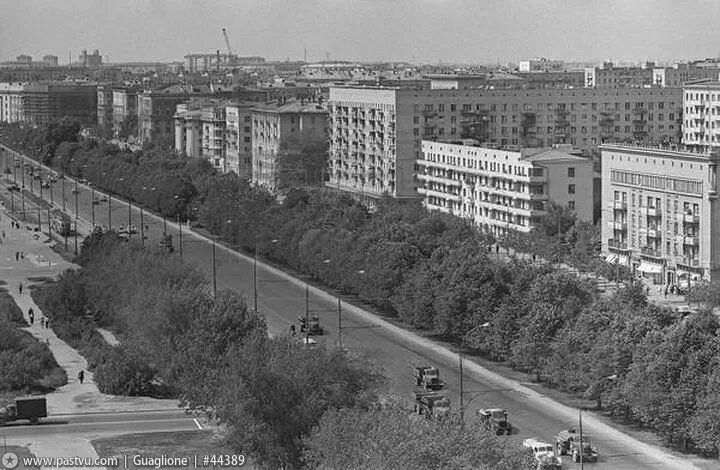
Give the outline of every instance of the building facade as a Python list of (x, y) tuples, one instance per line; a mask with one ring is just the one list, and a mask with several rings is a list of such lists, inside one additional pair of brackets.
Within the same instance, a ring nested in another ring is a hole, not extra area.
[(283, 100), (278, 104), (252, 108), (252, 183), (266, 188), (271, 191), (276, 191), (280, 189), (281, 169), (278, 158), (284, 144), (292, 138), (315, 139), (327, 139), (327, 132), (328, 126), (326, 109), (314, 102), (304, 103), (297, 101), (287, 103)]
[(660, 284), (674, 284), (685, 287), (697, 280), (716, 280), (720, 272), (720, 206), (717, 193), (719, 155), (666, 148), (606, 144), (601, 147), (602, 169), (602, 248), (609, 261), (624, 265)]
[(551, 200), (574, 211), (581, 220), (593, 221), (593, 164), (591, 160), (567, 152), (571, 149), (557, 148), (510, 151), (467, 145), (444, 143), (423, 140), (422, 145), (422, 158), (417, 161), (418, 192), (427, 208), (445, 212), (469, 219), (484, 230), (496, 236), (501, 236), (511, 231), (528, 233), (540, 217), (545, 214), (547, 202)]
[(114, 87), (112, 90), (112, 103), (113, 109), (112, 126), (114, 137), (123, 137), (134, 136), (137, 134), (138, 112), (138, 101), (139, 89), (131, 87)]
[(107, 84), (97, 86), (97, 123), (100, 128), (107, 129), (112, 129), (113, 121), (113, 94), (112, 85)]
[(256, 104), (240, 103), (231, 103), (226, 106), (225, 114), (226, 116), (226, 145), (225, 150), (227, 170), (235, 172), (243, 180), (251, 180), (252, 176), (252, 116), (251, 109)]
[(201, 117), (202, 113), (202, 109), (189, 109), (187, 103), (182, 103), (177, 106), (176, 114), (174, 115), (175, 133), (175, 151), (186, 156), (196, 158), (201, 158), (202, 154), (202, 122)]
[(462, 139), (474, 139), (483, 145), (495, 147), (547, 147), (558, 144), (568, 144), (586, 151), (597, 151), (598, 144), (618, 141), (674, 144), (680, 142), (682, 115), (682, 88), (557, 89), (527, 90), (448, 89), (434, 90), (415, 90), (374, 87), (361, 88), (331, 87), (328, 104), (330, 132), (329, 186), (356, 194), (378, 197), (385, 193), (394, 197), (411, 197), (415, 195), (414, 164), (420, 157), (422, 140), (447, 141)]
[(202, 129), (201, 152), (202, 157), (210, 162), (215, 169), (223, 173), (228, 171), (226, 163), (225, 152), (225, 133), (226, 126), (225, 103), (213, 103), (202, 108), (200, 116)]
[(699, 151), (708, 151), (714, 147), (720, 146), (720, 81), (714, 80), (708, 80), (697, 83), (686, 85), (683, 89), (683, 143), (692, 148)]
[(24, 85), (21, 83), (0, 83), (0, 122), (7, 123), (16, 123), (24, 121), (23, 98)]
[(65, 117), (77, 119), (83, 125), (94, 125), (97, 121), (97, 87), (93, 84), (70, 84), (54, 82), (48, 83), (31, 83), (24, 86), (22, 93), (23, 121), (38, 125), (46, 125), (52, 121)]

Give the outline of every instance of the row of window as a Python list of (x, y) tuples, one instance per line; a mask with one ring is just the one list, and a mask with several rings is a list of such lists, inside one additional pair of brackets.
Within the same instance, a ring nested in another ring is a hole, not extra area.
[(692, 180), (662, 176), (652, 175), (625, 171), (617, 170), (611, 170), (611, 182), (636, 186), (646, 188), (701, 195), (702, 193), (702, 182)]
[[(540, 111), (544, 109), (551, 111), (554, 110), (568, 110), (573, 111), (577, 109), (584, 110), (618, 110), (645, 109), (649, 110), (660, 109), (665, 109), (666, 102), (655, 102), (651, 101), (647, 103), (641, 101), (639, 102), (604, 102), (601, 107), (599, 103), (536, 103), (534, 109)], [(505, 104), (489, 104), (489, 110), (492, 112), (499, 110), (506, 111), (510, 110), (515, 111), (533, 111), (533, 105), (528, 103), (522, 104), (517, 103), (511, 104), (503, 103)], [(461, 108), (463, 112), (484, 111), (488, 109), (486, 104), (474, 104), (462, 104)], [(425, 104), (423, 108), (424, 112), (435, 112), (435, 105), (431, 104)], [(437, 104), (437, 112), (444, 112), (446, 108), (446, 104)], [(450, 104), (449, 107), (450, 112), (457, 112), (457, 104)], [(675, 102), (667, 102), (668, 108), (675, 108)], [(415, 112), (420, 112), (419, 105), (415, 104), (414, 109)]]

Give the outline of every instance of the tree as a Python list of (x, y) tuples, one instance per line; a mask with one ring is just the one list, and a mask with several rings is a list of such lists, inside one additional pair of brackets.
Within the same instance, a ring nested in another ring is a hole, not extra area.
[(256, 336), (240, 344), (227, 357), (227, 365), (214, 373), (219, 379), (215, 388), (204, 399), (201, 395), (197, 401), (191, 401), (192, 406), (213, 408), (219, 421), (228, 426), (230, 443), (235, 449), (248, 453), (264, 468), (296, 467), (300, 465), (301, 438), (309, 433), (327, 410), (358, 406), (367, 406), (373, 399), (373, 391), (381, 380), (380, 376), (357, 358), (353, 358), (338, 350), (327, 350), (321, 347), (311, 349), (290, 338), (271, 338)]
[(471, 422), (462, 427), (457, 415), (442, 419), (425, 419), (410, 413), (397, 405), (393, 404), (382, 408), (329, 410), (309, 436), (303, 439), (304, 448), (303, 459), (307, 467), (313, 469), (367, 468), (390, 470), (403, 468), (420, 470), (443, 469), (517, 470), (534, 468), (533, 456), (524, 448), (495, 435), (479, 422)]

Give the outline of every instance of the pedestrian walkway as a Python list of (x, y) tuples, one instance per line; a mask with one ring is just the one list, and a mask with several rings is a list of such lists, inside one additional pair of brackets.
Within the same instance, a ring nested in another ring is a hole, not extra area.
[[(29, 323), (29, 308), (34, 311), (34, 321), (26, 330), (42, 342), (48, 344), (58, 363), (67, 373), (68, 384), (47, 395), (49, 415), (77, 413), (92, 411), (122, 411), (129, 410), (174, 409), (179, 403), (175, 400), (160, 400), (143, 397), (122, 397), (103, 394), (98, 389), (88, 368), (86, 359), (58, 337), (52, 330), (52, 319), (49, 328), (43, 327), (46, 316), (34, 301), (29, 288), (38, 280), (45, 278), (54, 278), (62, 271), (75, 265), (62, 259), (52, 248), (52, 242), (46, 243), (33, 237), (33, 232), (26, 229), (21, 223), (21, 229), (11, 228), (11, 219), (6, 212), (0, 215), (0, 237), (3, 230), (6, 236), (0, 246), (0, 266), (8, 291), (22, 311), (25, 318)], [(85, 371), (85, 379), (83, 385), (78, 381), (78, 374), (81, 370)], [(16, 252), (22, 254), (16, 260)], [(24, 288), (20, 294), (21, 283)]]

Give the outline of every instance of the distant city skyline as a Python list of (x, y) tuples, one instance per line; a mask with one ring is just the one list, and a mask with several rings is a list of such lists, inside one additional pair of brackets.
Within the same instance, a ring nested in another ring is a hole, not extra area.
[(233, 53), (242, 56), (259, 55), (271, 60), (302, 60), (307, 50), (308, 61), (335, 60), (362, 61), (405, 61), (419, 63), (506, 63), (539, 57), (586, 62), (616, 61), (623, 62), (692, 60), (720, 56), (720, 29), (713, 23), (720, 15), (720, 2), (708, 0), (335, 0), (210, 0), (201, 2), (188, 0), (125, 0), (121, 2), (100, 2), (96, 0), (65, 0), (58, 2), (39, 0), (0, 0), (4, 4), (0, 30), (0, 61), (13, 60), (22, 53), (39, 60), (46, 54), (59, 56), (60, 65), (67, 64), (69, 54), (75, 62), (81, 50), (99, 50), (105, 62), (146, 61), (181, 61), (186, 53), (227, 52), (221, 29), (227, 29)]

